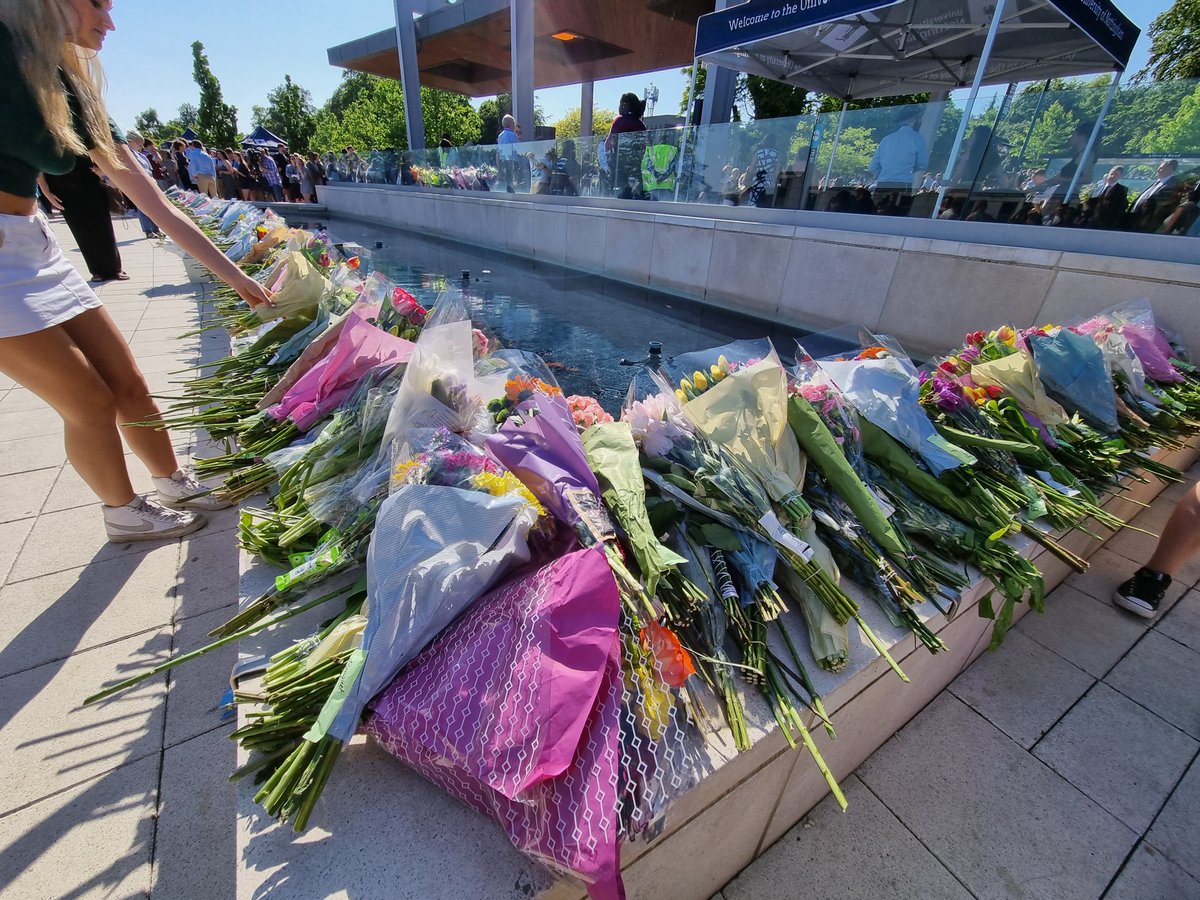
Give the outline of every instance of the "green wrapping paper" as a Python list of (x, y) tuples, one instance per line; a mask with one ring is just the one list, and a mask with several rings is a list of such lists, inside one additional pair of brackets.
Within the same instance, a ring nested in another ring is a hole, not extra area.
[(937, 479), (917, 466), (905, 448), (889, 435), (863, 418), (861, 424), (863, 448), (866, 455), (886, 472), (906, 484), (927, 501), (967, 523), (979, 523), (980, 515), (970, 504)]
[(589, 466), (597, 476), (603, 500), (623, 529), (646, 586), (647, 593), (653, 597), (661, 576), (671, 569), (686, 563), (685, 559), (659, 542), (648, 518), (643, 477), (637, 449), (628, 422), (614, 422), (594, 425), (583, 432), (582, 439)]
[(815, 465), (883, 550), (894, 559), (903, 560), (908, 557), (907, 548), (880, 507), (875, 497), (854, 471), (834, 437), (808, 401), (800, 396), (792, 396), (788, 404), (788, 424), (811, 464)]

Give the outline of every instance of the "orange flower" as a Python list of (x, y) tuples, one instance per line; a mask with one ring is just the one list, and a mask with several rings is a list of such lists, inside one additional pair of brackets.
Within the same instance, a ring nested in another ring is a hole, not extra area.
[(355, 256), (350, 258), (346, 261), (346, 265), (353, 270), (359, 269), (361, 262), (359, 256)]
[(676, 635), (669, 629), (651, 620), (641, 631), (640, 636), (643, 642), (648, 648), (653, 658), (653, 667), (656, 673), (666, 684), (674, 688), (682, 687), (689, 676), (695, 674), (696, 670), (688, 653), (682, 646)]
[(858, 354), (857, 359), (877, 359), (886, 357), (890, 354), (886, 347), (878, 346), (874, 346), (865, 349)]
[(523, 375), (518, 376), (506, 382), (505, 391), (506, 398), (510, 401), (515, 403), (526, 399), (538, 390), (549, 396), (561, 395), (561, 390), (537, 378)]

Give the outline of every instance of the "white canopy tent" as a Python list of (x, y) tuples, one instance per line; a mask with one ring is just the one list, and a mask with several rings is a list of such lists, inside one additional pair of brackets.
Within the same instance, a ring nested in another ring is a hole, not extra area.
[[(971, 91), (947, 168), (953, 169), (980, 86), (1114, 71), (1110, 100), (1141, 31), (1108, 0), (814, 0), (751, 0), (701, 17), (697, 22), (696, 60), (770, 78), (847, 100), (970, 87)], [(1091, 153), (1104, 116), (1101, 112), (1085, 153)]]

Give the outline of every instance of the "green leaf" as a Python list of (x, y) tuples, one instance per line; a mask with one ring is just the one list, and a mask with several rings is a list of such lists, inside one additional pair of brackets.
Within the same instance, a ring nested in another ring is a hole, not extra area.
[(978, 613), (980, 617), (991, 619), (995, 619), (995, 614), (992, 603), (993, 592), (991, 590), (980, 599)]
[(999, 540), (1009, 533), (1011, 527), (1006, 525), (989, 535), (987, 539), (987, 543), (993, 543)]

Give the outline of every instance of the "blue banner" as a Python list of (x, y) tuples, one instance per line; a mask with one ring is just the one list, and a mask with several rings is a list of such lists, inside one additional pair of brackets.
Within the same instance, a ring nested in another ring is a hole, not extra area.
[(1130, 20), (1109, 0), (1050, 0), (1051, 4), (1056, 8), (1114, 58), (1122, 69), (1127, 65), (1141, 30)]
[[(756, 42), (775, 38), (797, 30), (847, 18), (894, 5), (900, 0), (751, 0), (745, 3), (704, 15), (698, 19), (695, 56), (699, 58), (717, 52), (749, 47)], [(1051, 4), (1124, 68), (1141, 31), (1109, 0), (1050, 0)], [(986, 19), (977, 24), (987, 25)]]
[(892, 5), (900, 0), (794, 0), (753, 0), (749, 2), (701, 16), (697, 22), (696, 57), (749, 44), (756, 41), (774, 37), (806, 27), (840, 19)]

